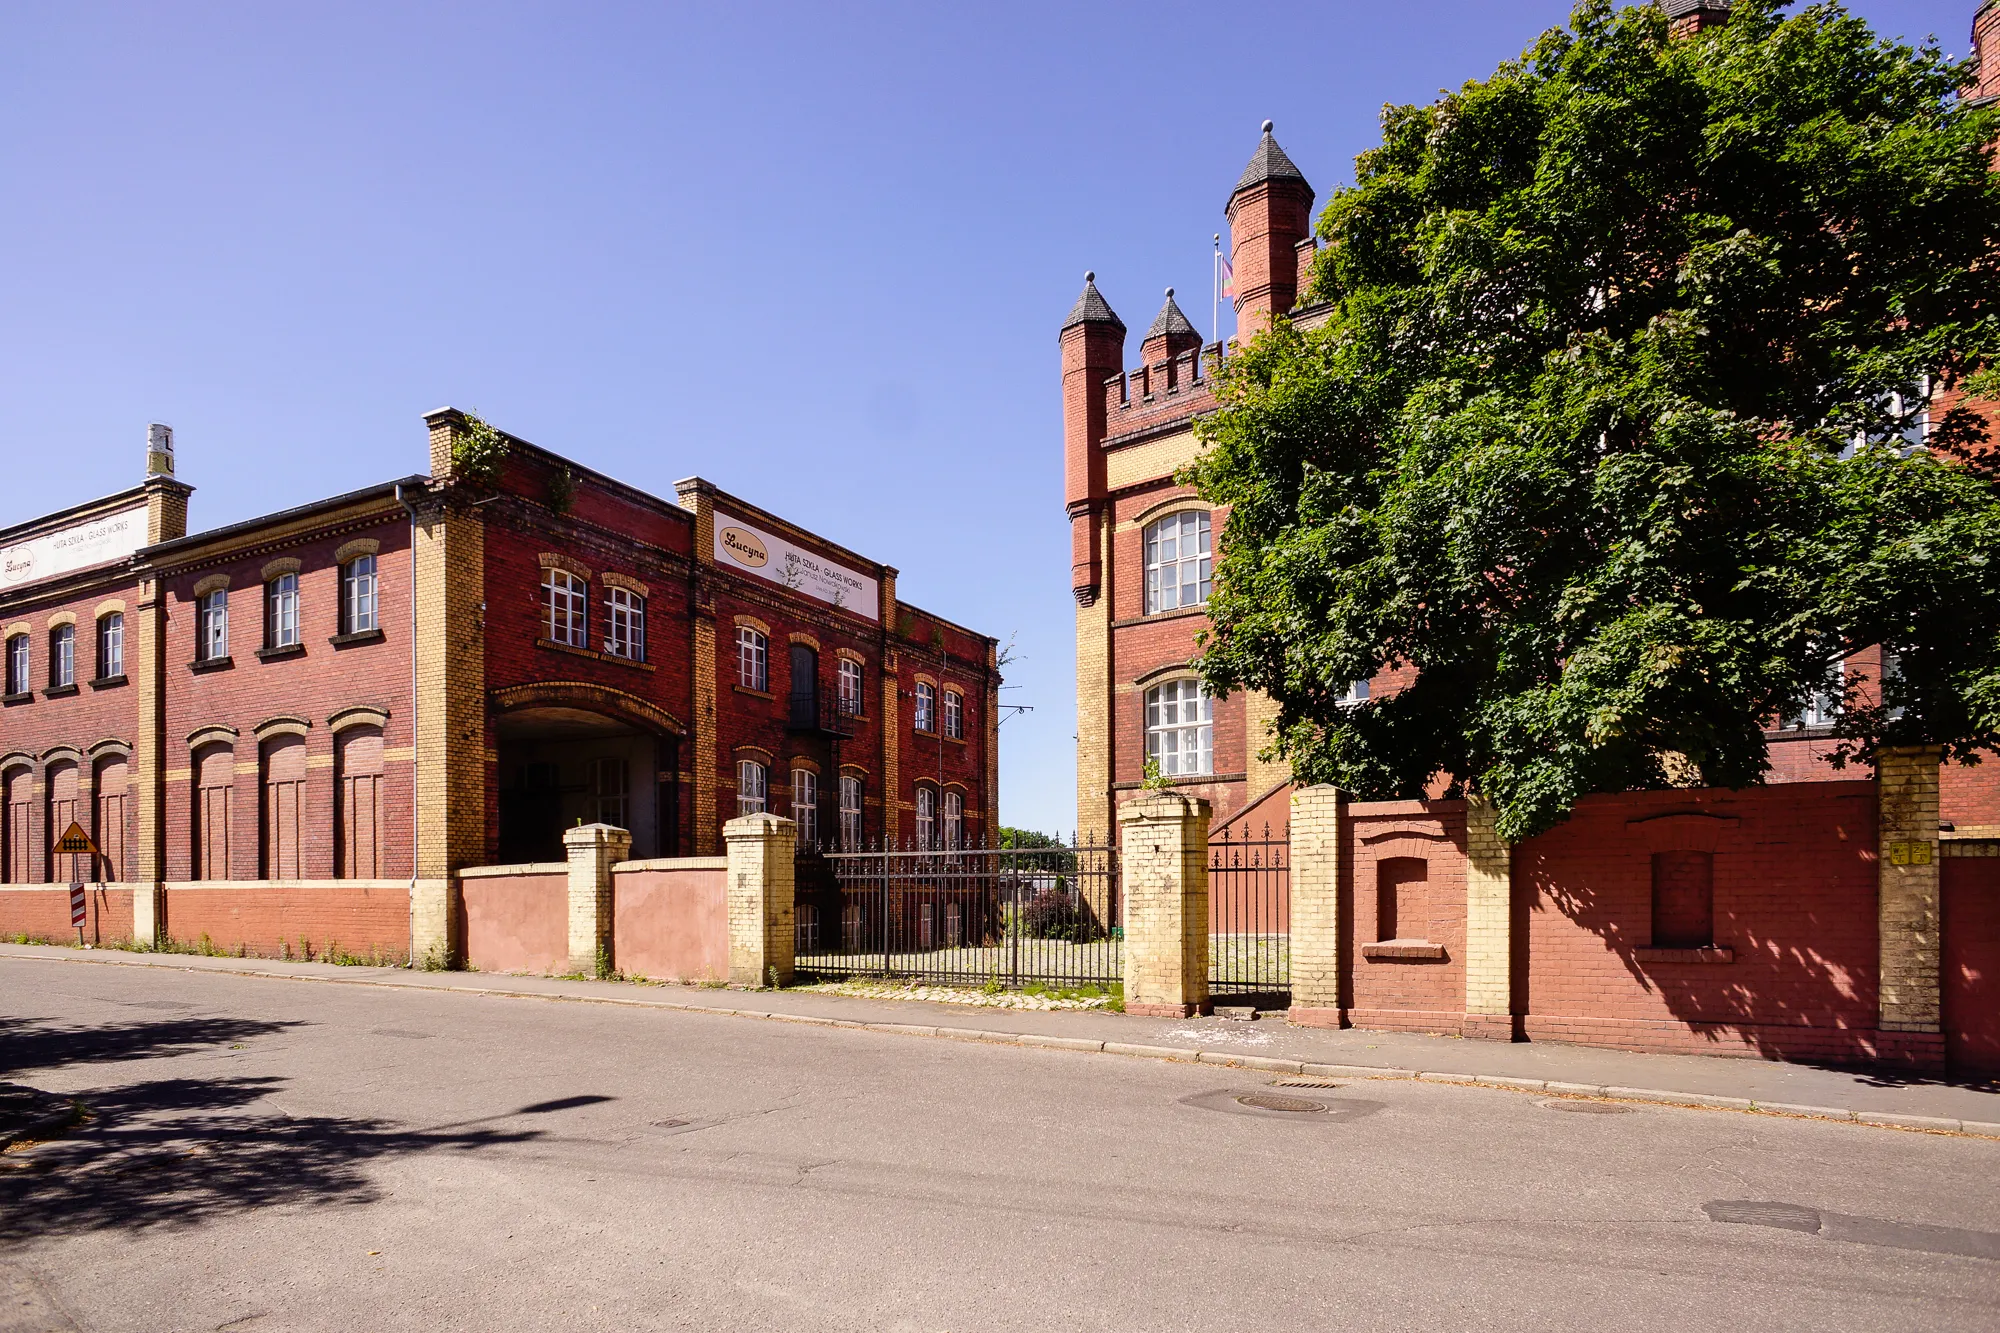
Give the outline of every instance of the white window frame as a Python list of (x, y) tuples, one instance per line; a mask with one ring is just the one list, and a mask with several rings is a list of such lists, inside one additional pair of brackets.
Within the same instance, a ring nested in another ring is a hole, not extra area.
[(937, 690), (928, 682), (918, 681), (914, 693), (913, 727), (916, 732), (935, 733), (937, 725), (935, 699)]
[(1846, 663), (1844, 659), (1833, 663), (1834, 683), (1833, 692), (1815, 691), (1800, 712), (1785, 720), (1785, 729), (1800, 729), (1831, 726), (1836, 722), (1842, 710), (1846, 677)]
[(1366, 704), (1370, 696), (1370, 681), (1366, 678), (1360, 678), (1350, 682), (1347, 692), (1337, 702), (1339, 706), (1352, 708)]
[(629, 661), (642, 662), (646, 661), (645, 597), (622, 587), (609, 588), (606, 597), (608, 629), (605, 650), (607, 654)]
[(1183, 678), (1159, 683), (1147, 689), (1144, 696), (1145, 754), (1156, 762), (1163, 777), (1196, 777), (1213, 775), (1213, 700), (1195, 678)]
[(545, 570), (542, 582), (546, 638), (555, 644), (575, 648), (588, 648), (588, 584), (586, 580), (563, 569), (551, 567)]
[(797, 826), (796, 838), (799, 844), (808, 845), (818, 842), (818, 775), (808, 768), (794, 767), (791, 774), (791, 816)]
[(963, 694), (947, 687), (943, 692), (943, 720), (945, 737), (955, 739), (963, 739)]
[(296, 573), (282, 573), (269, 580), (265, 586), (266, 624), (266, 647), (272, 650), (299, 646), (301, 639), (299, 577)]
[(936, 831), (936, 794), (934, 789), (926, 785), (919, 785), (915, 791), (915, 815), (914, 824), (918, 851), (933, 850)]
[(739, 816), (766, 812), (768, 804), (768, 769), (763, 763), (754, 760), (744, 759), (738, 761), (738, 788), (737, 799)]
[(72, 623), (55, 627), (50, 634), (50, 688), (65, 688), (75, 686), (75, 627)]
[(859, 716), (864, 713), (863, 698), (863, 674), (861, 664), (848, 658), (840, 658), (837, 667), (837, 708), (842, 715)]
[(595, 821), (630, 830), (630, 791), (631, 779), (629, 758), (621, 755), (601, 755), (592, 760), (592, 778)]
[(963, 794), (957, 790), (946, 789), (943, 802), (943, 829), (944, 845), (947, 850), (958, 850), (963, 847), (964, 831), (963, 819), (964, 813)]
[(112, 611), (98, 619), (98, 679), (111, 679), (124, 675), (123, 657), (124, 619), (122, 612)]
[(229, 634), (228, 595), (226, 589), (214, 589), (197, 599), (197, 639), (198, 659), (205, 662), (217, 661), (229, 657)]
[(768, 693), (768, 640), (762, 632), (747, 626), (739, 626), (737, 630), (738, 670), (738, 683), (744, 688)]
[(30, 688), (31, 655), (30, 636), (24, 633), (10, 637), (7, 642), (6, 679), (6, 692), (10, 697), (27, 693)]
[(1204, 605), (1212, 593), (1212, 523), (1208, 510), (1181, 510), (1155, 520), (1144, 529), (1145, 613), (1149, 615)]
[(365, 633), (379, 629), (379, 588), (376, 557), (372, 554), (363, 554), (355, 557), (341, 567), (341, 633), (346, 634)]
[(864, 782), (858, 774), (841, 774), (839, 780), (839, 817), (841, 844), (844, 850), (858, 850), (863, 842), (864, 824), (863, 806)]

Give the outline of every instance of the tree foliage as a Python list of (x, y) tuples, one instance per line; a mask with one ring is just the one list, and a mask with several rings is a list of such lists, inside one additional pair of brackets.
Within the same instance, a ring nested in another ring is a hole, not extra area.
[[(1229, 512), (1200, 667), (1213, 690), (1262, 689), (1280, 706), (1276, 745), (1299, 777), (1377, 799), (1422, 795), (1440, 776), (1495, 801), (1504, 837), (1550, 828), (1590, 791), (1759, 783), (1769, 766), (1764, 729), (1840, 682), (1835, 663), (1870, 643), (1891, 648), (1899, 668), (1879, 685), (1850, 677), (1838, 761), (1883, 744), (1935, 743), (1967, 763), (2000, 740), (2000, 505), (1976, 461), (1986, 435), (1973, 412), (1930, 410), (1930, 452), (1905, 445), (1932, 395), (2000, 351), (2000, 196), (1987, 158), (2000, 121), (1956, 96), (1971, 69), (1937, 50), (1881, 40), (1836, 4), (1803, 9), (1739, 0), (1728, 26), (1672, 41), (1658, 8), (1588, 0), (1516, 61), (1428, 106), (1385, 107), (1382, 138), (1320, 217), (1321, 254), (1309, 298), (1332, 313), (1307, 331), (1282, 321), (1228, 364), (1190, 481)], [(1389, 667), (1414, 668), (1407, 689), (1343, 708), (1349, 682)]]

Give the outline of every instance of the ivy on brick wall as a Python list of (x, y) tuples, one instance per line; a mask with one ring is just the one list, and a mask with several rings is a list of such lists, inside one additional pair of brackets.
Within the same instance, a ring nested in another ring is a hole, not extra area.
[[(1214, 690), (1265, 690), (1280, 708), (1276, 745), (1302, 782), (1330, 782), (1370, 799), (1420, 796), (1440, 776), (1491, 797), (1510, 840), (1549, 828), (1591, 791), (1760, 783), (1769, 767), (1765, 730), (1818, 696), (1846, 697), (1837, 725), (1842, 762), (1882, 744), (1933, 743), (1967, 763), (2000, 744), (2000, 520), (1983, 422), (1944, 394), (2000, 353), (2000, 195), (1989, 167), (2000, 111), (1958, 96), (1974, 66), (1885, 39), (1833, 4), (1787, 16), (1764, 0), (1738, 0), (1728, 25), (1675, 41), (1659, 8), (1591, 0), (1495, 74), (1427, 105), (1385, 108), (1382, 138), (1318, 220), (1322, 252), (1307, 300), (1331, 312), (1310, 330), (1281, 322), (1227, 364), (1189, 481), (1230, 511), (1199, 668)], [(1413, 686), (1355, 707), (1349, 683), (1393, 666), (1418, 668)], [(1841, 659), (1876, 643), (1894, 652), (1888, 680), (1840, 670)]]

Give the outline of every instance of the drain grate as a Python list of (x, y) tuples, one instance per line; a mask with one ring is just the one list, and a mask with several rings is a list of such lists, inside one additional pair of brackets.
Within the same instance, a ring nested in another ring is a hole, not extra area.
[(1630, 1113), (1633, 1107), (1603, 1102), (1560, 1099), (1540, 1102), (1541, 1107), (1552, 1110), (1576, 1113), (1609, 1115)]
[(1322, 1089), (1331, 1090), (1342, 1088), (1345, 1084), (1324, 1078), (1303, 1077), (1279, 1080), (1274, 1083), (1276, 1087)]
[(1263, 1110), (1290, 1113), (1311, 1113), (1324, 1112), (1327, 1108), (1325, 1103), (1308, 1099), (1271, 1093), (1254, 1093), (1236, 1097), (1236, 1101), (1241, 1105)]

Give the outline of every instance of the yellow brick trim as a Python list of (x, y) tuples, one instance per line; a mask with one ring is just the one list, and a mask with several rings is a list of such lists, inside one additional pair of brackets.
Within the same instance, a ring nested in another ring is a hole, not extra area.
[(368, 705), (356, 705), (338, 711), (328, 717), (327, 724), (330, 732), (335, 733), (356, 725), (386, 726), (390, 716), (388, 709)]
[(917, 683), (926, 683), (936, 687), (940, 684), (937, 678), (927, 673), (919, 671), (914, 674), (914, 681)]
[(740, 628), (752, 628), (765, 636), (767, 640), (771, 637), (772, 631), (768, 624), (753, 616), (740, 614), (734, 617), (734, 624)]
[(73, 612), (63, 611), (51, 615), (46, 622), (46, 627), (51, 630), (63, 626), (75, 626), (77, 618)]
[(1128, 530), (1142, 529), (1165, 517), (1191, 511), (1213, 514), (1216, 508), (1196, 495), (1182, 495), (1160, 501), (1134, 515), (1124, 527)]
[(538, 566), (544, 570), (555, 569), (562, 570), (587, 581), (594, 577), (591, 569), (568, 555), (560, 553), (542, 552), (537, 555)]
[(34, 760), (33, 756), (25, 752), (15, 751), (0, 756), (0, 772), (4, 772), (17, 767), (32, 767)]
[(192, 751), (217, 742), (225, 743), (233, 746), (240, 734), (236, 728), (218, 724), (199, 728), (187, 735), (186, 742), (187, 748)]
[(284, 735), (306, 735), (312, 726), (311, 720), (305, 718), (291, 715), (279, 715), (261, 722), (253, 729), (253, 734), (260, 740), (271, 736)]
[(768, 767), (774, 758), (773, 752), (762, 747), (751, 745), (740, 745), (733, 748), (731, 754), (735, 759), (750, 758), (761, 759)]
[(599, 582), (608, 588), (621, 588), (642, 598), (650, 598), (650, 589), (647, 584), (633, 577), (611, 571), (607, 571), (599, 575)]
[(92, 615), (96, 619), (100, 619), (107, 615), (114, 613), (123, 614), (127, 609), (127, 603), (122, 599), (109, 599), (99, 604)]
[(266, 562), (261, 571), (261, 581), (267, 583), (284, 574), (298, 575), (303, 568), (301, 560), (294, 557), (281, 557)]
[(346, 542), (335, 551), (334, 560), (335, 565), (344, 565), (363, 555), (378, 555), (380, 551), (380, 542), (372, 538), (361, 538)]
[(795, 755), (788, 762), (788, 768), (793, 771), (802, 770), (808, 771), (817, 776), (821, 775), (821, 768), (817, 761), (803, 755)]
[(855, 650), (845, 647), (837, 647), (834, 651), (835, 659), (850, 661), (865, 667), (867, 663), (865, 657)]
[(230, 576), (224, 572), (203, 577), (193, 587), (192, 594), (197, 598), (204, 596), (213, 591), (227, 591), (230, 586)]
[(10, 623), (4, 631), (5, 638), (9, 639), (31, 633), (33, 628), (32, 623), (25, 621)]
[(811, 648), (816, 652), (820, 651), (820, 641), (815, 637), (809, 634), (801, 632), (793, 632), (788, 635), (788, 641), (792, 644), (802, 644)]
[(89, 753), (94, 757), (100, 757), (107, 754), (114, 754), (130, 757), (133, 747), (129, 742), (115, 738), (105, 738), (89, 746)]

